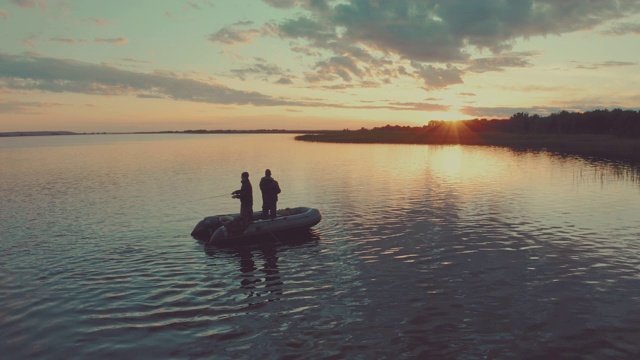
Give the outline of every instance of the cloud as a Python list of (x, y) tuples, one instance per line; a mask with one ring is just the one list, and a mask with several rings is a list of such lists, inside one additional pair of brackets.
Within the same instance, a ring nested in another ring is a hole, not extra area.
[(465, 68), (465, 71), (477, 73), (482, 73), (492, 71), (503, 71), (507, 68), (520, 67), (528, 67), (532, 66), (527, 57), (532, 57), (539, 54), (535, 52), (522, 52), (520, 53), (512, 53), (494, 56), (494, 57), (479, 58), (473, 59), (468, 62), (469, 65)]
[(240, 29), (243, 27), (254, 24), (248, 21), (243, 21), (224, 27), (218, 31), (208, 36), (208, 40), (212, 43), (219, 43), (229, 45), (251, 43), (254, 37), (270, 33), (269, 27), (272, 25), (267, 25), (262, 29)]
[(212, 0), (200, 0), (199, 2), (195, 1), (191, 0), (193, 1), (188, 1), (186, 5), (184, 6), (197, 10), (201, 10), (203, 9), (202, 5), (205, 5), (210, 7), (214, 7), (214, 4), (210, 1)]
[(30, 35), (30, 36), (22, 40), (22, 44), (25, 46), (34, 47), (36, 46), (36, 42), (35, 42), (37, 38), (35, 35)]
[(146, 64), (151, 64), (151, 62), (150, 61), (140, 60), (132, 58), (123, 58), (120, 60), (127, 62), (135, 63)]
[(167, 97), (160, 95), (143, 94), (139, 94), (135, 96), (138, 98), (149, 99), (164, 99)]
[(87, 40), (81, 39), (60, 38), (59, 38), (50, 38), (49, 41), (54, 42), (60, 42), (64, 43), (73, 44), (83, 42), (87, 42)]
[(20, 7), (25, 8), (32, 8), (39, 7), (43, 9), (47, 9), (47, 2), (44, 0), (10, 0), (10, 2)]
[[(121, 37), (117, 38), (96, 38), (92, 40), (86, 39), (59, 38), (51, 38), (47, 41), (54, 42), (59, 42), (68, 44), (91, 43), (104, 43), (116, 45), (123, 45), (128, 43), (128, 39)], [(33, 39), (31, 39), (32, 45), (33, 47)]]
[[(336, 91), (352, 89), (373, 88), (378, 88), (382, 85), (378, 82), (366, 81), (359, 81), (361, 82), (346, 83), (342, 83), (330, 85), (320, 85), (314, 84), (311, 88), (319, 89)], [(314, 74), (307, 74), (308, 77)]]
[(274, 64), (268, 64), (265, 60), (260, 58), (255, 58), (256, 62), (252, 65), (247, 67), (236, 69), (232, 69), (231, 72), (234, 76), (244, 81), (249, 76), (254, 75), (258, 75), (264, 80), (268, 80), (268, 78), (277, 76), (278, 77), (292, 77), (289, 71), (285, 70)]
[(352, 109), (371, 110), (380, 110), (403, 111), (448, 111), (450, 107), (449, 106), (433, 104), (423, 103), (399, 102), (392, 102), (387, 105), (377, 105), (355, 106), (338, 106), (338, 108)]
[(261, 32), (257, 30), (253, 29), (247, 30), (242, 30), (230, 27), (225, 27), (217, 32), (212, 34), (208, 37), (208, 40), (213, 43), (219, 43), (231, 45), (231, 44), (244, 43), (250, 43), (253, 37), (260, 34)]
[(332, 79), (336, 76), (342, 78), (343, 81), (348, 82), (352, 81), (352, 74), (359, 78), (363, 78), (363, 71), (358, 66), (356, 60), (348, 56), (340, 56), (338, 57), (333, 57), (324, 61), (318, 62), (316, 65), (317, 74), (324, 78)]
[(293, 84), (293, 82), (290, 78), (282, 77), (274, 82), (277, 84), (285, 85), (289, 85)]
[(639, 64), (636, 62), (609, 61), (605, 61), (605, 62), (589, 64), (580, 64), (575, 67), (579, 69), (594, 70), (604, 68), (620, 67), (627, 66), (634, 66)]
[(190, 15), (184, 15), (194, 11), (204, 11), (215, 6), (212, 0), (200, 0), (198, 1), (194, 0), (184, 2), (180, 8), (176, 11), (165, 11), (163, 15), (167, 18), (178, 20), (186, 20), (190, 21), (194, 19), (188, 16)]
[(397, 109), (413, 110), (426, 111), (448, 111), (449, 107), (445, 105), (425, 103), (407, 102), (391, 102), (390, 105), (397, 107)]
[[(162, 98), (175, 100), (228, 105), (315, 107), (350, 109), (376, 109), (421, 111), (427, 109), (442, 109), (437, 105), (430, 105), (422, 103), (393, 103), (381, 106), (356, 106), (324, 102), (317, 100), (301, 100), (297, 101), (272, 97), (256, 92), (235, 90), (222, 85), (212, 84), (181, 77), (169, 72), (145, 73), (123, 70), (105, 65), (99, 65), (71, 60), (23, 55), (17, 56), (0, 53), (0, 89), (24, 91), (63, 92), (108, 96), (133, 96), (139, 98)], [(20, 109), (20, 107), (5, 105), (5, 111)]]
[(61, 106), (63, 104), (55, 103), (29, 102), (17, 101), (7, 101), (9, 102), (0, 101), (0, 113), (21, 114), (36, 114), (41, 112), (37, 111), (40, 109), (49, 108), (57, 106)]
[[(336, 42), (356, 44), (389, 52), (414, 61), (427, 62), (451, 62), (464, 61), (469, 58), (468, 47), (491, 50), (494, 54), (510, 49), (516, 39), (590, 29), (609, 20), (621, 18), (640, 11), (640, 3), (634, 0), (566, 1), (541, 0), (533, 1), (510, 1), (498, 0), (468, 1), (462, 0), (440, 1), (433, 0), (419, 1), (412, 0), (372, 1), (351, 0), (340, 2), (330, 8), (325, 6), (319, 7), (305, 6), (310, 14), (287, 20), (280, 25), (281, 36), (293, 38), (306, 38), (317, 44), (325, 42), (328, 35)], [(296, 3), (310, 3), (301, 1), (267, 1), (273, 5), (278, 4), (282, 7)]]
[(249, 104), (257, 106), (304, 105), (306, 104), (274, 98), (255, 92), (249, 92), (231, 89), (225, 86), (206, 83), (190, 79), (181, 78), (165, 74), (151, 74), (122, 70), (112, 67), (76, 61), (51, 58), (26, 56), (15, 56), (0, 53), (0, 87), (16, 90), (22, 90), (56, 92), (67, 92), (98, 95), (124, 95), (148, 97), (162, 97), (175, 100), (222, 104)]
[(201, 8), (199, 4), (195, 2), (191, 1), (190, 1), (186, 4), (192, 8), (197, 10), (201, 10)]
[(274, 7), (279, 8), (291, 8), (300, 7), (310, 9), (320, 9), (325, 10), (329, 8), (327, 0), (264, 0), (264, 2)]
[[(132, 96), (140, 98), (162, 98), (175, 100), (230, 105), (317, 107), (348, 109), (383, 109), (397, 111), (443, 111), (449, 108), (438, 104), (392, 102), (387, 105), (356, 106), (305, 99), (296, 101), (272, 97), (256, 92), (235, 90), (222, 85), (208, 83), (180, 77), (172, 73), (160, 72), (151, 74), (118, 69), (110, 66), (93, 64), (71, 60), (23, 55), (17, 56), (0, 53), (0, 89), (23, 91), (64, 92), (108, 96)], [(11, 105), (4, 103), (4, 112), (21, 111), (34, 104), (27, 103)]]
[(518, 84), (505, 84), (498, 87), (499, 88), (511, 92), (515, 91), (520, 92), (545, 92), (549, 93), (554, 92), (567, 92), (572, 90), (565, 85), (540, 85)]
[(616, 25), (602, 32), (606, 35), (621, 36), (631, 34), (640, 35), (640, 23), (621, 23)]
[(269, 4), (274, 7), (279, 8), (289, 8), (295, 6), (297, 2), (296, 0), (264, 0), (264, 2)]
[(88, 23), (92, 23), (98, 26), (106, 26), (109, 22), (106, 20), (101, 18), (91, 17), (90, 18), (86, 18), (80, 19), (81, 22)]
[(438, 68), (432, 65), (425, 65), (413, 62), (412, 65), (416, 70), (414, 73), (415, 77), (423, 80), (425, 89), (430, 90), (447, 87), (451, 85), (464, 83), (461, 76), (463, 72), (456, 67), (450, 64), (443, 68)]
[(308, 47), (295, 46), (291, 48), (291, 51), (312, 57), (318, 57), (322, 55), (319, 51), (312, 49), (314, 48)]
[(128, 43), (128, 39), (121, 37), (117, 37), (119, 38), (98, 38), (94, 39), (94, 42), (99, 43), (108, 43), (116, 45), (123, 45)]
[[(386, 82), (399, 77), (413, 77), (424, 82), (426, 90), (445, 87), (463, 82), (461, 77), (472, 72), (502, 71), (506, 68), (531, 66), (529, 59), (537, 53), (509, 53), (517, 41), (537, 36), (556, 35), (592, 29), (608, 22), (640, 13), (640, 3), (636, 0), (563, 1), (547, 0), (520, 0), (516, 1), (494, 0), (473, 1), (461, 0), (440, 1), (436, 0), (397, 0), (391, 1), (369, 0), (263, 0), (273, 7), (301, 10), (296, 15), (271, 26), (279, 38), (292, 40), (292, 51), (317, 57), (326, 52), (331, 54), (313, 65), (314, 73), (307, 73), (305, 77), (309, 82), (352, 82), (356, 79)], [(224, 35), (232, 42), (248, 41), (249, 36), (237, 29), (233, 32), (226, 28)], [(494, 56), (472, 59), (474, 53), (488, 50)], [(637, 27), (625, 24), (619, 31), (636, 31)], [(410, 62), (414, 69), (406, 68)]]

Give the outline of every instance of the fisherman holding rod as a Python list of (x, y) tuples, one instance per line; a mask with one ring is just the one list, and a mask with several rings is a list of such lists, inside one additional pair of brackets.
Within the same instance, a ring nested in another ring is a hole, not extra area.
[(241, 189), (232, 192), (232, 198), (240, 199), (241, 207), (240, 212), (240, 216), (249, 222), (253, 221), (253, 197), (252, 186), (250, 181), (248, 172), (243, 172), (241, 175)]

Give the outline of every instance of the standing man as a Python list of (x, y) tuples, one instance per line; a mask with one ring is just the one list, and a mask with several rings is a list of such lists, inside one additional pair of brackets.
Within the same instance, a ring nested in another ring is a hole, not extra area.
[(270, 169), (266, 169), (265, 175), (261, 180), (259, 185), (262, 192), (263, 203), (262, 212), (262, 218), (275, 218), (276, 214), (278, 195), (281, 191), (281, 190), (277, 181), (271, 177), (271, 173)]
[(232, 197), (240, 199), (241, 205), (240, 216), (250, 222), (253, 221), (253, 211), (252, 207), (253, 203), (253, 199), (252, 186), (249, 180), (249, 173), (244, 171), (241, 175), (241, 189), (232, 192)]

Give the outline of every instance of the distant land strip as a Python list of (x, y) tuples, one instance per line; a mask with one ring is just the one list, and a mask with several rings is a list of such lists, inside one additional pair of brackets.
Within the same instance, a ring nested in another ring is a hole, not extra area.
[(29, 131), (7, 132), (0, 132), (0, 137), (42, 136), (69, 135), (105, 135), (128, 134), (268, 134), (308, 134), (322, 132), (328, 130), (295, 130), (273, 129), (256, 129), (254, 130), (195, 130), (173, 131), (169, 130), (165, 131), (135, 132), (86, 132), (82, 133), (67, 131)]
[(0, 132), (0, 137), (6, 137), (29, 136), (42, 136), (63, 135), (75, 135), (79, 134), (74, 132), (68, 131), (23, 131), (21, 132)]
[(640, 164), (640, 114), (634, 111), (620, 110), (600, 110), (582, 114), (564, 112), (547, 117), (531, 116), (525, 113), (519, 113), (506, 120), (495, 120), (480, 119), (449, 122), (439, 121), (431, 121), (428, 125), (420, 127), (396, 126), (389, 125), (382, 127), (370, 129), (331, 131), (296, 136), (296, 140), (320, 142), (349, 143), (439, 144), (448, 144), (498, 146), (508, 147), (517, 150), (547, 151), (556, 153), (612, 160), (620, 160)]
[(430, 134), (418, 134), (411, 130), (389, 132), (373, 130), (360, 130), (354, 131), (347, 130), (343, 131), (328, 131), (315, 134), (296, 135), (295, 140), (318, 142), (346, 143), (422, 144), (441, 145), (494, 146), (506, 147), (524, 151), (528, 150), (543, 151), (605, 159), (629, 161), (640, 164), (640, 139), (624, 138), (608, 135), (592, 135), (586, 134), (572, 135), (517, 134), (502, 132), (490, 132), (478, 133), (471, 136), (462, 136), (448, 135), (442, 136)]
[(96, 134), (299, 134), (294, 139), (304, 141), (342, 143), (436, 144), (445, 145), (453, 144), (466, 145), (501, 146), (519, 150), (549, 151), (562, 154), (583, 156), (603, 159), (628, 161), (640, 165), (640, 111), (618, 109), (610, 110), (605, 109), (579, 113), (563, 111), (543, 117), (526, 113), (516, 113), (508, 119), (482, 119), (451, 121), (431, 121), (426, 125), (420, 127), (398, 126), (387, 125), (370, 129), (362, 128), (358, 130), (295, 130), (273, 129), (241, 130), (197, 130), (117, 133), (77, 133), (66, 131), (11, 132), (0, 133), (0, 137), (7, 136), (81, 135)]

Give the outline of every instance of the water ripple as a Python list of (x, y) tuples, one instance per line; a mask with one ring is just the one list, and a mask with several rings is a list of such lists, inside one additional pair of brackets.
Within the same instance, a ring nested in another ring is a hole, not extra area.
[[(495, 148), (323, 144), (295, 143), (287, 137), (160, 137), (151, 142), (135, 136), (115, 136), (109, 141), (72, 146), (2, 149), (0, 162), (18, 164), (2, 178), (0, 286), (0, 325), (3, 330), (0, 352), (11, 358), (218, 358), (222, 359), (331, 358), (631, 358), (640, 351), (640, 237), (638, 177), (614, 164), (592, 163), (574, 158), (555, 158), (547, 154), (517, 153)], [(284, 188), (280, 203), (318, 206), (324, 218), (309, 234), (268, 245), (224, 249), (203, 245), (187, 235), (202, 214), (237, 212), (237, 203), (225, 198), (205, 199), (236, 187), (240, 170), (255, 174), (268, 163)], [(270, 148), (270, 154), (248, 150)]]

